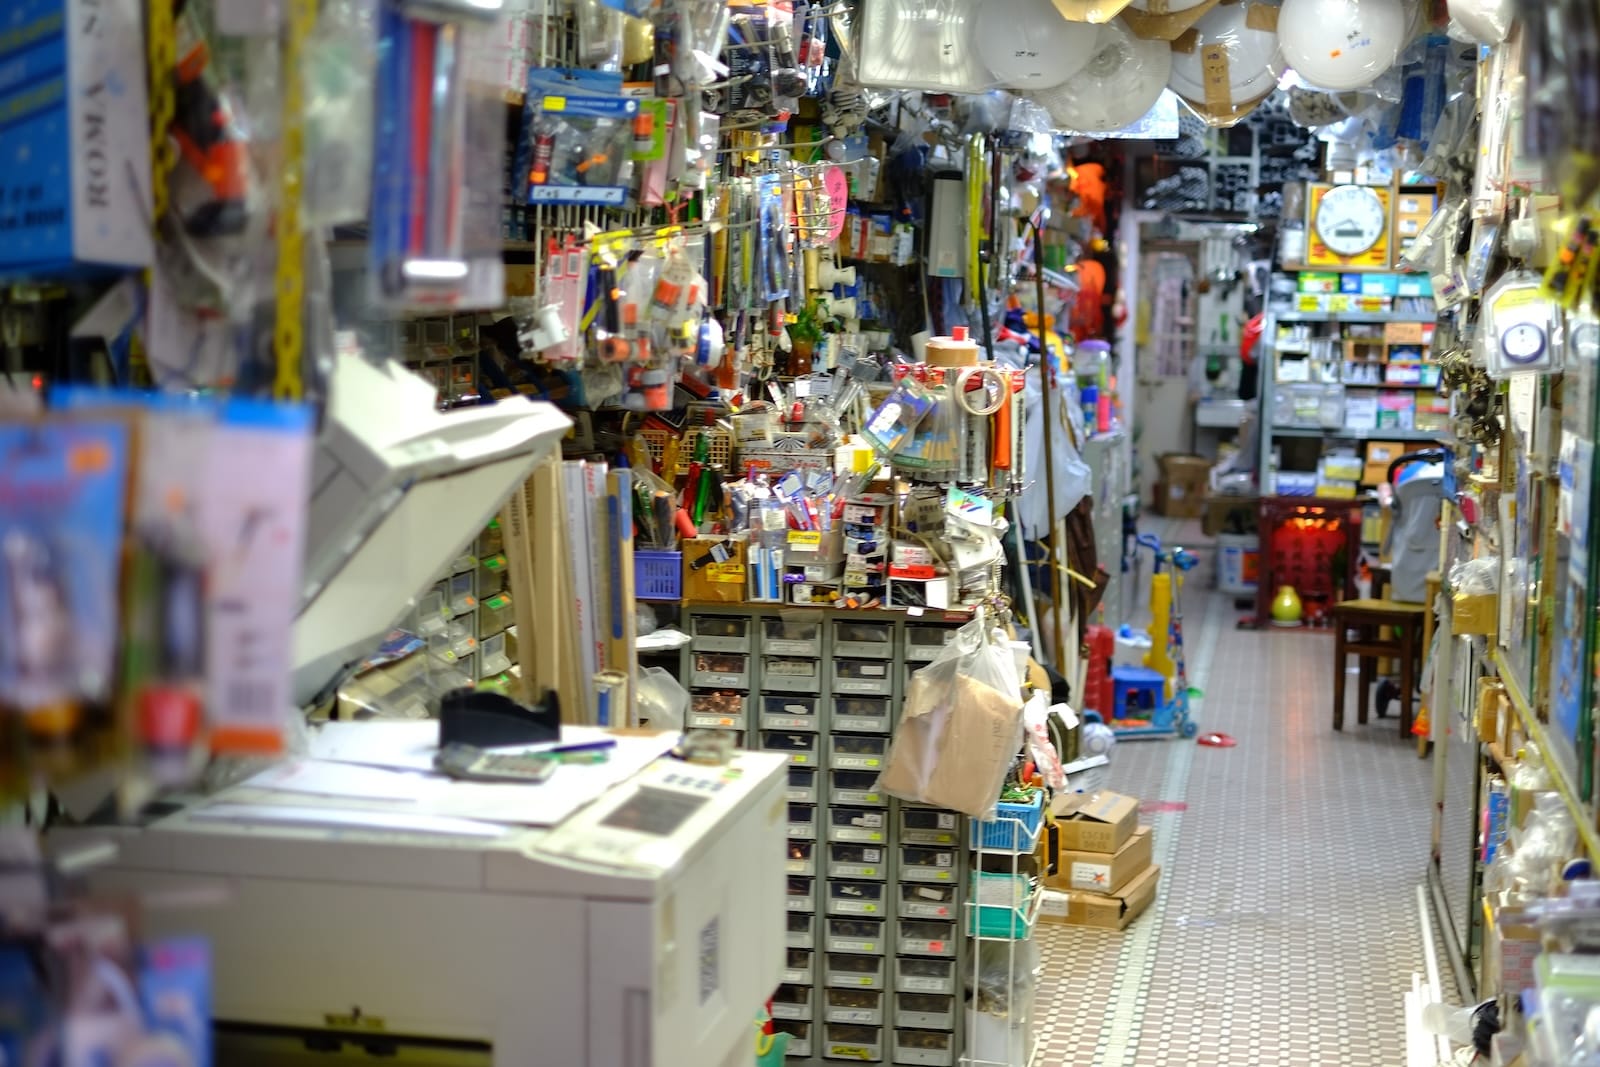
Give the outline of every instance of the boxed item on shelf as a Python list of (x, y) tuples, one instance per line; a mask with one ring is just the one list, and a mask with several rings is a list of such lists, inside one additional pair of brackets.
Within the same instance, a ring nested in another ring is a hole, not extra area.
[(1073, 890), (1063, 891), (1046, 889), (1041, 907), (1040, 921), (1117, 930), (1124, 929), (1148, 907), (1155, 897), (1159, 881), (1160, 867), (1150, 866), (1118, 891), (1111, 894), (1103, 894)]
[(1052, 811), (1059, 827), (1059, 846), (1061, 850), (1116, 853), (1138, 828), (1139, 803), (1137, 799), (1108, 791), (1094, 794), (1060, 794), (1052, 802)]
[(682, 591), (684, 600), (719, 603), (738, 603), (744, 600), (747, 577), (745, 538), (741, 535), (732, 537), (705, 537), (685, 538), (681, 546), (683, 571)]
[(1157, 491), (1157, 512), (1170, 517), (1199, 517), (1203, 511), (1212, 462), (1200, 456), (1173, 453), (1161, 456), (1161, 483)]
[(1360, 481), (1366, 484), (1377, 485), (1386, 481), (1388, 464), (1405, 453), (1409, 446), (1401, 442), (1379, 441), (1366, 442), (1365, 462)]
[(1494, 594), (1467, 594), (1457, 593), (1452, 597), (1451, 630), (1454, 635), (1494, 635), (1497, 631), (1498, 609), (1498, 596)]
[(1045, 877), (1046, 886), (1053, 889), (1110, 893), (1118, 891), (1153, 863), (1153, 834), (1148, 827), (1141, 827), (1113, 854), (1061, 849), (1056, 857), (1057, 873)]

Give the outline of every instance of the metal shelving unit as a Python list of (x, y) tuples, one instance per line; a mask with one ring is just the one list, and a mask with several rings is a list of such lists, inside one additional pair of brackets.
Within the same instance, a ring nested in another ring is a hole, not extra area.
[(740, 746), (789, 753), (789, 966), (774, 1003), (775, 1024), (791, 1034), (789, 1063), (811, 1067), (846, 1061), (959, 1067), (965, 1052), (963, 981), (972, 949), (963, 927), (968, 872), (967, 819), (955, 813), (900, 801), (874, 790), (910, 674), (935, 656), (966, 618), (960, 613), (852, 611), (779, 605), (686, 605), (683, 622), (691, 640), (682, 652), (681, 676), (692, 694), (687, 726), (733, 732)]

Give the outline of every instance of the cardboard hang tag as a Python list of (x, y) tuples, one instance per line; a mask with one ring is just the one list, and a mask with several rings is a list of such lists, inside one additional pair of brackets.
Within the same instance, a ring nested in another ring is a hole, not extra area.
[(1172, 51), (1186, 55), (1192, 54), (1199, 49), (1199, 35), (1198, 30), (1191, 28), (1172, 41)]
[(1257, 3), (1247, 5), (1245, 23), (1247, 28), (1275, 33), (1277, 29), (1280, 9), (1275, 5)]
[(1218, 41), (1206, 44), (1201, 51), (1202, 78), (1205, 108), (1214, 115), (1226, 115), (1233, 110), (1227, 43)]

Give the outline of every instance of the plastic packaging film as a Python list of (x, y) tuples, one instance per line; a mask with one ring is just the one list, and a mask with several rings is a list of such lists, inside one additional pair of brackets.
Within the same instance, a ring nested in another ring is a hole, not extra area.
[(1135, 9), (1155, 15), (1178, 14), (1204, 4), (1208, 0), (1133, 0), (1129, 6)]
[(976, 29), (976, 49), (981, 60), (1002, 85), (1022, 89), (1047, 89), (1061, 84), (1084, 68), (1095, 52), (1100, 37), (1099, 26), (1064, 19), (1050, 0), (989, 0), (980, 7)]
[(1294, 69), (1305, 83), (1322, 89), (1339, 91), (1359, 89), (1372, 84), (1392, 66), (1406, 42), (1410, 16), (1400, 0), (1285, 0), (1278, 21), (1279, 42), (1284, 60)]
[(936, 92), (977, 92), (989, 88), (994, 81), (973, 47), (973, 22), (979, 0), (861, 0), (856, 39), (859, 81), (863, 86), (893, 89), (917, 89)]
[(1159, 99), (1171, 72), (1172, 52), (1167, 42), (1138, 39), (1119, 19), (1103, 26), (1098, 47), (1084, 69), (1058, 87), (1035, 92), (1032, 97), (1049, 111), (1054, 121), (1067, 130), (1088, 133), (1116, 131), (1142, 118)]
[(1232, 126), (1248, 114), (1276, 88), (1277, 79), (1284, 66), (1279, 50), (1277, 30), (1278, 8), (1264, 4), (1229, 4), (1215, 8), (1200, 19), (1196, 25), (1172, 43), (1172, 70), (1167, 85), (1210, 126)]

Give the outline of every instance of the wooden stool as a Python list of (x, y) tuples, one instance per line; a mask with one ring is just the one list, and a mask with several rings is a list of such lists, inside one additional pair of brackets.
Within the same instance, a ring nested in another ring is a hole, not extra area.
[[(1344, 717), (1346, 656), (1358, 655), (1360, 691), (1357, 722), (1367, 723), (1371, 686), (1376, 674), (1378, 659), (1396, 658), (1400, 665), (1401, 712), (1400, 729), (1402, 740), (1410, 737), (1414, 683), (1422, 649), (1421, 632), (1426, 610), (1425, 605), (1378, 599), (1355, 599), (1334, 604), (1331, 614), (1335, 633), (1335, 668), (1333, 728), (1342, 731)], [(1399, 627), (1399, 637), (1386, 636), (1386, 632)]]

